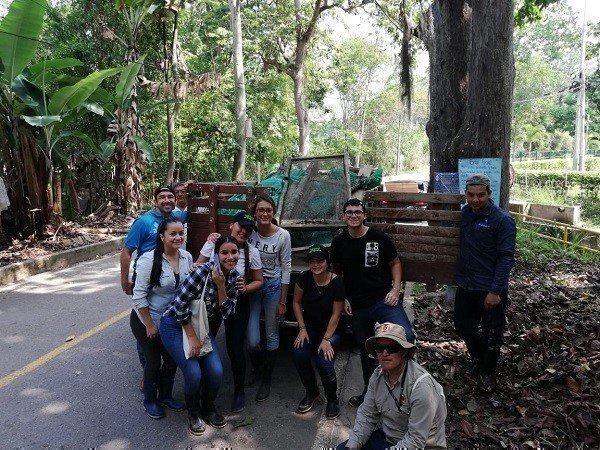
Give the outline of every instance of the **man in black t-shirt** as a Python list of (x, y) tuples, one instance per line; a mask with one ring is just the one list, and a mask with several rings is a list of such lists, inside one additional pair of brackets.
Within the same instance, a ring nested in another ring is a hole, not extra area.
[(343, 276), (347, 299), (345, 303), (345, 312), (352, 317), (352, 328), (357, 343), (361, 349), (361, 363), (365, 388), (362, 394), (349, 398), (349, 405), (358, 407), (363, 401), (367, 386), (376, 364), (366, 351), (364, 345), (366, 339), (373, 336), (375, 323), (391, 322), (402, 326), (406, 331), (408, 340), (414, 343), (414, 336), (410, 322), (399, 300), (402, 271), (395, 247), (387, 235), (381, 231), (368, 227), (364, 224), (365, 208), (360, 200), (353, 198), (344, 203), (344, 219), (348, 227), (343, 233), (335, 237), (331, 246), (331, 259), (333, 270)]

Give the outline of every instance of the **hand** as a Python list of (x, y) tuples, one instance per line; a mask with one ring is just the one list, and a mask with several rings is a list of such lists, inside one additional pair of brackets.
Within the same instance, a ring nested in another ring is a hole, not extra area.
[(245, 284), (244, 277), (241, 277), (241, 276), (237, 278), (235, 285), (236, 289), (242, 294), (245, 294), (247, 289), (247, 285)]
[(195, 262), (189, 266), (189, 273), (191, 273), (195, 271), (199, 266), (200, 268), (201, 263)]
[(331, 344), (328, 340), (323, 339), (320, 344), (318, 348), (318, 352), (323, 352), (323, 355), (327, 361), (332, 361), (334, 357), (335, 353), (333, 348)]
[(286, 315), (285, 314), (287, 310), (287, 305), (284, 303), (280, 302), (278, 306), (277, 314), (280, 316)]
[(224, 289), (225, 287), (225, 276), (218, 270), (218, 266), (216, 265), (215, 265), (212, 270), (212, 278), (213, 282), (217, 285), (218, 288)]
[(345, 300), (344, 303), (344, 313), (349, 316), (353, 316), (352, 309), (350, 302), (347, 300)]
[(397, 305), (399, 301), (400, 289), (398, 288), (392, 288), (385, 297), (384, 304), (390, 306), (395, 306)]
[(215, 244), (217, 240), (218, 240), (221, 235), (218, 233), (212, 233), (207, 237), (207, 241), (212, 242), (210, 243)]
[(133, 295), (133, 283), (128, 280), (121, 279), (121, 285), (123, 292), (127, 295)]
[(146, 332), (147, 336), (149, 339), (153, 339), (157, 337), (159, 333), (158, 328), (155, 323), (151, 320), (150, 319), (150, 323), (146, 325)]
[(194, 335), (193, 337), (188, 336), (188, 340), (190, 348), (190, 357), (195, 357), (199, 356), (203, 343)]
[(294, 342), (294, 347), (297, 348), (301, 348), (304, 342), (304, 341), (309, 342), (310, 342), (307, 332), (305, 328), (304, 328), (299, 331), (299, 332), (297, 337)]
[(500, 296), (491, 292), (489, 292), (486, 297), (484, 301), (484, 305), (485, 309), (491, 309), (497, 306), (501, 301), (501, 300)]

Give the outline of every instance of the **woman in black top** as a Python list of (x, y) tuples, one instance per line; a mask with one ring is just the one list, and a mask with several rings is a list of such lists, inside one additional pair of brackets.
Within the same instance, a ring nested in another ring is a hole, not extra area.
[(345, 294), (342, 279), (329, 270), (329, 255), (327, 249), (320, 245), (314, 245), (309, 248), (307, 257), (309, 270), (301, 273), (298, 277), (294, 291), (293, 307), (299, 330), (298, 335), (294, 343), (293, 360), (307, 393), (296, 409), (298, 413), (305, 413), (311, 410), (319, 394), (316, 378), (311, 363), (311, 356), (315, 357), (317, 367), (327, 399), (326, 418), (333, 419), (339, 415), (339, 402), (337, 396), (337, 382), (334, 361), (340, 339), (338, 328), (339, 321), (344, 305)]

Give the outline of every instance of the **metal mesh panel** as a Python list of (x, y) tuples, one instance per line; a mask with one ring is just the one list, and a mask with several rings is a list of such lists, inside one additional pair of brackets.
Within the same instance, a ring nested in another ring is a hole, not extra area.
[(344, 156), (320, 159), (318, 158), (306, 160), (292, 160), (290, 170), (287, 189), (285, 193), (281, 218), (285, 220), (339, 220), (343, 203), (346, 201), (350, 187), (344, 171)]

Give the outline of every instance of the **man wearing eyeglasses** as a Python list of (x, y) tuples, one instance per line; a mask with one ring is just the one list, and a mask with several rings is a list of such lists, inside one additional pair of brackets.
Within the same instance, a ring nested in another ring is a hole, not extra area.
[(392, 323), (376, 323), (374, 336), (365, 341), (365, 348), (372, 357), (376, 358), (379, 364), (370, 379), (367, 392), (364, 401), (358, 409), (354, 426), (348, 440), (338, 446), (338, 450), (346, 448), (353, 449), (384, 449), (392, 447), (413, 449), (418, 448), (446, 448), (445, 422), (447, 411), (443, 389), (425, 369), (412, 359), (417, 348), (407, 340), (405, 328)]
[(365, 225), (365, 207), (359, 199), (348, 199), (344, 205), (344, 220), (348, 228), (333, 240), (331, 246), (331, 261), (334, 272), (342, 275), (348, 298), (345, 303), (345, 312), (352, 317), (352, 329), (357, 343), (361, 348), (361, 362), (364, 384), (363, 392), (348, 399), (351, 406), (358, 407), (363, 401), (369, 379), (375, 368), (375, 362), (369, 356), (364, 347), (364, 342), (373, 335), (375, 322), (389, 322), (402, 325), (406, 331), (409, 342), (414, 342), (414, 336), (410, 322), (399, 300), (400, 294), (402, 270), (395, 246), (385, 233)]

